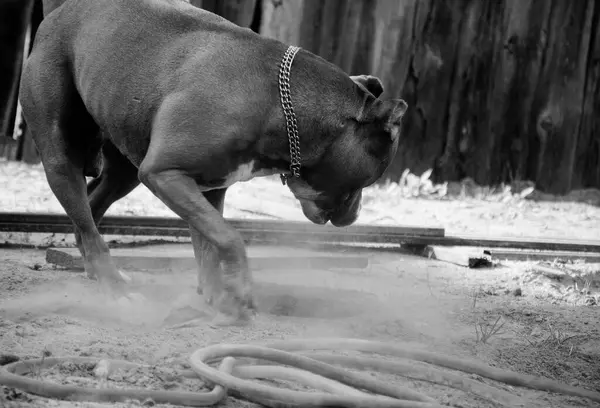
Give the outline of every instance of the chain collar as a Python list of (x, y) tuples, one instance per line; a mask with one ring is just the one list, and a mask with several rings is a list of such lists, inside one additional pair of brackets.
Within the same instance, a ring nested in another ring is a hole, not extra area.
[(291, 177), (300, 177), (301, 158), (300, 149), (300, 142), (296, 116), (292, 104), (290, 92), (290, 83), (291, 67), (295, 56), (301, 48), (294, 46), (289, 46), (280, 64), (279, 77), (279, 92), (286, 123), (286, 129), (289, 142), (290, 154), (290, 165), (291, 175), (285, 174), (280, 175), (282, 182), (285, 186), (287, 180)]

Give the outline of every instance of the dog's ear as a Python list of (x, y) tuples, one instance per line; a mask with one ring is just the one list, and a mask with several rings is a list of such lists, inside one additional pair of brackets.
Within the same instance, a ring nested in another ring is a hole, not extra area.
[(359, 122), (366, 123), (378, 121), (384, 121), (391, 126), (399, 125), (408, 108), (407, 103), (401, 99), (383, 101), (372, 98), (365, 98), (363, 105), (358, 114), (357, 119)]
[(350, 76), (351, 79), (358, 85), (365, 90), (370, 93), (377, 98), (383, 93), (383, 85), (381, 81), (376, 77), (369, 75), (361, 75), (357, 76)]
[(389, 101), (394, 103), (394, 106), (390, 114), (388, 123), (391, 125), (400, 125), (401, 121), (407, 110), (408, 106), (405, 101), (401, 99), (396, 99), (398, 100)]
[(385, 157), (394, 147), (400, 136), (400, 123), (407, 110), (407, 106), (406, 102), (400, 99), (383, 101), (371, 97), (370, 101), (366, 101), (358, 117), (358, 122), (363, 125), (359, 133), (364, 136), (364, 141), (367, 141), (364, 145), (371, 156), (378, 157)]

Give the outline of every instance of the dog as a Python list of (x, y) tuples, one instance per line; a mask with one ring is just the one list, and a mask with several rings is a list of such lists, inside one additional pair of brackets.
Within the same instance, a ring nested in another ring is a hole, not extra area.
[[(278, 173), (299, 202), (306, 218), (314, 223), (343, 227), (355, 222), (360, 212), (362, 189), (378, 181), (397, 152), (401, 121), (408, 107), (402, 99), (380, 100), (383, 89), (380, 79), (369, 75), (350, 76), (333, 64), (305, 50), (264, 37), (180, 0), (44, 0), (44, 17), (24, 68), (19, 93), (25, 121), (39, 152), (49, 186), (74, 224), (76, 239), (88, 275), (97, 279), (110, 294), (127, 295), (125, 281), (113, 263), (108, 247), (96, 227), (109, 206), (142, 183), (188, 224), (199, 269), (199, 287), (204, 298), (230, 324), (247, 321), (254, 312), (252, 282), (243, 237), (222, 218), (226, 189), (236, 182)], [(94, 179), (86, 185), (86, 176)]]

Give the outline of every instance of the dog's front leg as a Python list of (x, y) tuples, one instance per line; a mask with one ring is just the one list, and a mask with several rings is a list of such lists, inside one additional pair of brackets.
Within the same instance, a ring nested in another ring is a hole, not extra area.
[(140, 167), (140, 179), (159, 199), (197, 231), (216, 248), (223, 265), (223, 290), (213, 301), (214, 306), (221, 312), (236, 321), (245, 320), (249, 317), (253, 304), (251, 289), (251, 282), (246, 251), (243, 240), (239, 232), (228, 224), (217, 209), (208, 201), (194, 179), (183, 171), (178, 169), (160, 170), (154, 170), (163, 166), (146, 159)]
[[(219, 295), (222, 291), (222, 282), (221, 269), (219, 255), (216, 249), (210, 242), (205, 239), (203, 235), (190, 225), (190, 232), (194, 253), (198, 266), (198, 294), (202, 294), (204, 298), (209, 305), (213, 305), (213, 299)], [(223, 215), (225, 194), (227, 190), (223, 188), (208, 191), (204, 193), (205, 198)]]

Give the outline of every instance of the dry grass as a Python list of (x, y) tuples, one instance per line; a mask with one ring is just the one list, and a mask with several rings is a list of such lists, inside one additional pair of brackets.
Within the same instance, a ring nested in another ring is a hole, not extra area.
[(496, 320), (492, 323), (486, 322), (480, 323), (476, 323), (475, 328), (476, 338), (476, 342), (479, 343), (486, 344), (489, 339), (497, 334), (501, 334), (500, 330), (505, 326), (505, 322), (499, 323), (501, 319), (501, 316), (498, 316)]

